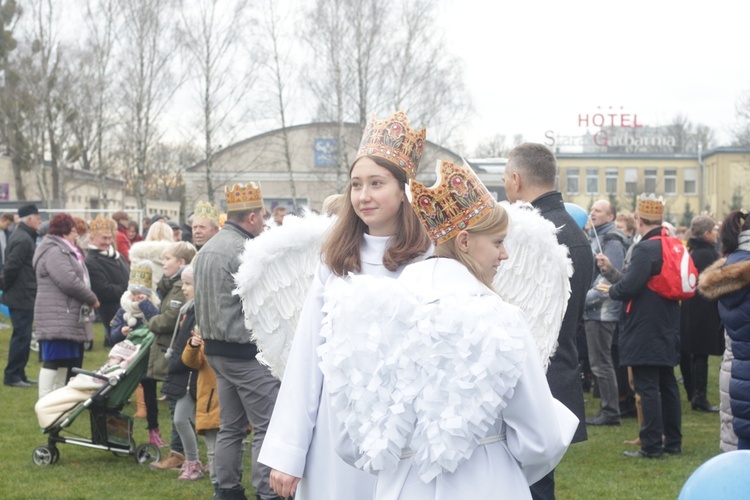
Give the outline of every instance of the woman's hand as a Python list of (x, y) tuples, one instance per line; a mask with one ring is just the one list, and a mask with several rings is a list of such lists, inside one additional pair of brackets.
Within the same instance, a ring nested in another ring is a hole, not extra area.
[(98, 309), (101, 305), (99, 300), (97, 299), (95, 303), (93, 304), (93, 308), (96, 309)]
[(278, 495), (284, 498), (292, 496), (295, 492), (300, 479), (300, 478), (273, 469), (270, 474), (270, 486)]
[(599, 268), (602, 272), (606, 272), (611, 269), (612, 265), (608, 257), (602, 253), (596, 254), (596, 263)]
[(121, 329), (121, 333), (126, 336), (131, 332), (132, 332), (132, 328), (131, 328), (127, 326), (123, 326)]

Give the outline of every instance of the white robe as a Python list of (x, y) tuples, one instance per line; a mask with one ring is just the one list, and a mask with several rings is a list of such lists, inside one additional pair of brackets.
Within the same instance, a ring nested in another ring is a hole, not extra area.
[[(486, 320), (505, 328), (526, 354), (516, 366), (509, 366), (507, 374), (515, 385), (504, 407), (491, 424), (488, 432), (476, 439), (505, 436), (496, 442), (477, 446), (465, 461), (460, 460), (454, 472), (443, 472), (427, 482), (422, 481), (418, 459), (409, 456), (409, 438), (401, 455), (401, 459), (394, 466), (380, 465), (374, 499), (383, 500), (452, 500), (458, 498), (503, 498), (521, 499), (530, 497), (529, 486), (548, 473), (558, 464), (568, 447), (579, 421), (567, 408), (552, 397), (536, 348), (521, 311), (514, 306), (504, 303), (499, 297), (473, 277), (463, 265), (451, 259), (439, 258), (409, 265), (398, 280), (420, 304), (439, 303), (443, 312), (460, 301), (449, 302), (448, 297), (490, 297), (493, 313)], [(363, 450), (355, 447), (343, 423), (335, 419), (330, 422), (338, 454), (349, 463), (362, 462)], [(350, 402), (328, 410), (349, 419), (350, 429), (355, 435), (367, 426), (357, 425), (358, 419), (366, 421), (371, 413), (350, 409), (356, 406)], [(348, 355), (346, 344), (339, 344), (343, 350), (330, 357), (334, 361)], [(391, 338), (408, 334), (395, 332), (382, 334)], [(364, 313), (360, 320), (373, 324), (374, 320)], [(414, 372), (393, 378), (402, 381)], [(465, 311), (456, 310), (457, 322)], [(425, 347), (431, 338), (424, 334)], [(332, 387), (325, 386), (324, 393), (328, 393)], [(391, 332), (386, 325), (381, 332)], [(367, 445), (367, 438), (358, 442)], [(361, 296), (357, 290), (351, 296)], [(352, 319), (339, 317), (342, 322)], [(336, 335), (335, 327), (331, 334)]]
[[(376, 477), (348, 465), (336, 454), (329, 432), (329, 406), (322, 391), (323, 375), (318, 366), (317, 348), (324, 342), (319, 332), (323, 318), (323, 294), (329, 281), (338, 279), (326, 266), (320, 265), (315, 275), (302, 310), (274, 411), (259, 457), (258, 461), (272, 468), (302, 479), (297, 488), (296, 500), (355, 500), (372, 498)], [(394, 272), (389, 271), (384, 267), (382, 260), (389, 238), (364, 235), (361, 248), (362, 274), (369, 275), (398, 277), (403, 267)]]

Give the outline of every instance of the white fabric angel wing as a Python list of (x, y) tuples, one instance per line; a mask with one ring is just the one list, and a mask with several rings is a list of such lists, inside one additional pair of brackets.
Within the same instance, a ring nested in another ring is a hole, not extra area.
[(514, 204), (502, 203), (510, 217), (511, 225), (504, 243), (510, 258), (501, 264), (493, 281), (493, 287), (504, 300), (522, 309), (526, 316), (545, 371), (557, 347), (557, 340), (571, 291), (569, 279), (573, 272), (572, 262), (569, 257), (567, 247), (558, 243), (556, 236), (557, 229), (552, 222), (544, 218), (531, 205), (518, 202)]
[(526, 321), (518, 309), (503, 303), (494, 295), (449, 294), (436, 301), (420, 301), (396, 279), (361, 275), (338, 280), (326, 289), (325, 318), (321, 332), (326, 341), (318, 350), (332, 408), (356, 450), (355, 466), (369, 472), (395, 468), (400, 460), (408, 457), (418, 467), (421, 480), (427, 483), (443, 472), (454, 472), (460, 463), (470, 458), (480, 441), (487, 437), (514, 392), (526, 354), (523, 338), (527, 331)]
[(326, 233), (333, 223), (334, 218), (307, 212), (302, 217), (286, 216), (282, 226), (275, 226), (265, 231), (261, 235), (246, 242), (238, 272), (234, 276), (236, 287), (233, 293), (242, 299), (246, 327), (252, 331), (251, 337), (260, 351), (256, 359), (270, 367), (272, 375), (282, 379), (300, 313), (315, 270), (320, 258), (320, 251)]

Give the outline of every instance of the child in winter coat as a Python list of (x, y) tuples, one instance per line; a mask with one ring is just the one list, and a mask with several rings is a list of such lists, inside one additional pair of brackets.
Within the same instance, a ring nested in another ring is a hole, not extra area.
[(184, 364), (191, 368), (198, 370), (197, 385), (197, 401), (195, 419), (195, 428), (197, 433), (204, 436), (210, 473), (210, 478), (215, 490), (218, 490), (218, 481), (214, 465), (214, 453), (220, 422), (220, 411), (217, 392), (216, 377), (212, 369), (209, 365), (204, 354), (203, 341), (199, 333), (198, 327), (195, 327), (182, 354), (182, 360)]

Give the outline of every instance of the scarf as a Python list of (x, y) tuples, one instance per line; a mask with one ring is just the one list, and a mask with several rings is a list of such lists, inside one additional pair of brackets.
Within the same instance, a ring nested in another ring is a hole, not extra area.
[(114, 259), (119, 259), (120, 255), (111, 244), (106, 250), (100, 250), (95, 246), (90, 243), (88, 247), (90, 251), (96, 251), (102, 256)]
[(750, 251), (750, 230), (746, 230), (739, 233), (738, 243), (739, 241), (738, 250)]

